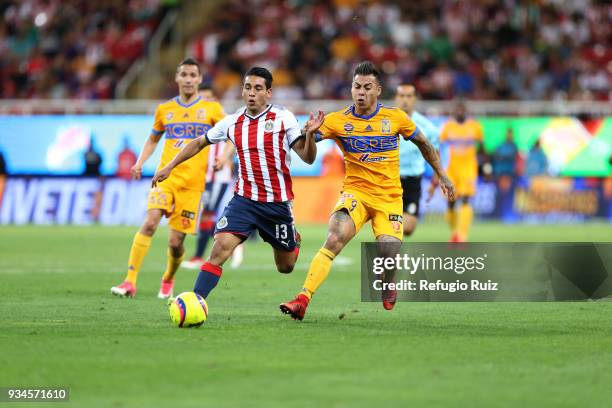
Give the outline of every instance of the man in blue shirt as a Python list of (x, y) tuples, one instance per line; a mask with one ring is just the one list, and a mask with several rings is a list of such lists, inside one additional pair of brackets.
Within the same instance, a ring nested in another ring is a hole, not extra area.
[(494, 160), (494, 173), (496, 177), (505, 176), (513, 178), (515, 174), (516, 163), (518, 155), (518, 149), (515, 142), (512, 128), (508, 128), (506, 132), (506, 140), (496, 150), (493, 158)]
[[(414, 231), (418, 222), (419, 210), (419, 205), (421, 194), (421, 180), (425, 170), (425, 161), (417, 146), (411, 143), (400, 143), (400, 174), (403, 191), (403, 227), (405, 236), (411, 235)], [(402, 84), (397, 87), (395, 98), (395, 102), (397, 106), (408, 114), (408, 115), (436, 149), (439, 150), (439, 129), (429, 120), (425, 116), (414, 110), (414, 106), (416, 102), (416, 88), (411, 84)], [(428, 201), (432, 197), (437, 185), (437, 180), (435, 175), (428, 190)]]

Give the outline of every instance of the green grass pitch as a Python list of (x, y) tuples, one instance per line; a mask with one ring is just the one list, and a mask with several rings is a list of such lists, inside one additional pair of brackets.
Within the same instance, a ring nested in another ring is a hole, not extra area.
[[(177, 329), (171, 325), (165, 304), (155, 297), (165, 262), (167, 230), (161, 226), (140, 274), (138, 296), (134, 299), (112, 298), (108, 289), (122, 280), (134, 227), (5, 227), (0, 227), (0, 386), (70, 386), (70, 402), (47, 405), (90, 407), (372, 407), (381, 406), (560, 407), (609, 406), (612, 399), (612, 303), (606, 301), (569, 303), (399, 303), (392, 312), (384, 311), (379, 303), (360, 303), (359, 239), (371, 240), (369, 228), (348, 246), (311, 305), (306, 321), (296, 323), (278, 311), (278, 304), (293, 297), (303, 281), (308, 263), (325, 238), (325, 226), (300, 226), (304, 243), (296, 271), (286, 276), (274, 271), (271, 248), (262, 242), (247, 244), (245, 263), (237, 271), (226, 268), (221, 282), (209, 298), (210, 318), (200, 329)], [(510, 226), (494, 223), (475, 224), (472, 237), (476, 241), (609, 241), (611, 228), (608, 224), (557, 226)], [(414, 241), (444, 241), (448, 233), (441, 222), (425, 222), (419, 226)], [(191, 290), (197, 272), (181, 269), (177, 276), (177, 291)], [(186, 244), (190, 252), (195, 242), (191, 237)]]

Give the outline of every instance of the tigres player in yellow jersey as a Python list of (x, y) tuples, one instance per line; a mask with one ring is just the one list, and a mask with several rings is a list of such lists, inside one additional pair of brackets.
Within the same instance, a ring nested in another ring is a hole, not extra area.
[[(382, 90), (379, 80), (380, 72), (371, 62), (365, 61), (358, 65), (354, 72), (351, 92), (354, 104), (348, 108), (316, 119), (312, 115), (305, 128), (307, 134), (318, 130), (321, 138), (333, 139), (344, 153), (346, 175), (339, 199), (332, 212), (327, 239), (312, 261), (302, 290), (294, 300), (280, 305), (281, 311), (299, 320), (303, 319), (308, 304), (312, 296), (328, 275), (333, 260), (366, 222), (371, 221), (374, 234), (378, 242), (385, 242), (379, 256), (395, 256), (403, 237), (402, 222), (402, 190), (399, 172), (399, 143), (405, 143), (409, 140), (417, 145), (440, 179), (440, 185), (444, 194), (450, 199), (454, 199), (454, 187), (446, 175), (436, 150), (419, 130), (405, 112), (397, 108), (387, 108), (378, 103), (378, 98)], [(387, 290), (382, 293), (383, 306), (388, 310), (393, 308), (396, 298), (395, 291)], [(385, 278), (391, 281), (394, 270)]]
[(457, 193), (457, 201), (461, 202), (459, 210), (455, 209), (455, 201), (449, 201), (446, 218), (451, 230), (451, 242), (466, 242), (473, 216), (473, 212), (470, 203), (470, 198), (475, 194), (478, 172), (478, 166), (477, 155), (482, 148), (483, 132), (481, 124), (477, 121), (466, 116), (466, 109), (464, 103), (460, 102), (454, 108), (454, 118), (445, 123), (441, 130), (440, 137), (440, 143), (448, 146), (450, 154), (450, 159), (447, 170), (447, 174), (456, 187)]
[[(187, 233), (195, 233), (200, 212), (200, 202), (205, 185), (205, 178), (208, 161), (208, 149), (203, 149), (196, 157), (177, 166), (168, 179), (160, 183), (149, 192), (147, 212), (144, 222), (134, 238), (129, 256), (127, 276), (122, 284), (111, 288), (111, 293), (121, 296), (135, 297), (137, 277), (143, 260), (148, 251), (154, 234), (162, 216), (167, 216), (170, 229), (167, 267), (163, 276), (158, 297), (165, 298), (172, 296), (174, 276), (182, 261), (184, 250), (183, 243)], [(188, 142), (205, 134), (208, 130), (225, 116), (221, 105), (217, 102), (203, 100), (198, 94), (198, 86), (202, 80), (199, 64), (194, 59), (185, 59), (178, 65), (175, 80), (179, 89), (179, 96), (159, 105), (155, 113), (153, 128), (135, 165), (131, 170), (134, 179), (140, 179), (143, 165), (152, 154), (164, 134), (162, 157), (158, 168), (162, 168), (174, 158)]]

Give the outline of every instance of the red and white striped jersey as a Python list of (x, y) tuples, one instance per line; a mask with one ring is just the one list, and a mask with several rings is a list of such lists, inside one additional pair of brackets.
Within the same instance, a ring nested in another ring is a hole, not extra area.
[(290, 111), (276, 105), (268, 105), (268, 107), (256, 117), (249, 116), (245, 107), (219, 121), (206, 135), (207, 140), (214, 144), (228, 139), (234, 143), (238, 157), (238, 181), (235, 188), (237, 194), (248, 199), (261, 202), (285, 202), (293, 199), (292, 182), (289, 169), (291, 159), (290, 148), (300, 138), (301, 134), (297, 120)]
[(221, 170), (215, 171), (213, 167), (215, 162), (216, 158), (221, 156), (225, 149), (226, 142), (220, 142), (211, 146), (210, 145), (209, 153), (208, 166), (206, 176), (206, 183), (214, 182), (215, 183), (230, 183), (233, 181), (233, 177), (231, 169), (231, 163), (228, 162)]

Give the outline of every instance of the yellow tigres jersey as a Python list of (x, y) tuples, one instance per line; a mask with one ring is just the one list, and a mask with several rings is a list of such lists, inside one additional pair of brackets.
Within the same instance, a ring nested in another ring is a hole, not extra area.
[[(172, 160), (184, 146), (192, 140), (207, 133), (207, 131), (225, 116), (222, 106), (218, 102), (204, 101), (199, 97), (193, 102), (187, 105), (183, 104), (178, 96), (160, 105), (156, 110), (152, 133), (158, 136), (165, 132), (165, 138), (161, 160), (158, 168), (162, 168)], [(205, 148), (195, 156), (177, 166), (172, 172), (168, 180), (176, 185), (191, 189), (202, 191), (204, 190), (208, 159), (208, 148)]]
[(402, 195), (402, 190), (399, 173), (399, 150), (400, 134), (405, 140), (413, 137), (417, 132), (417, 127), (405, 112), (397, 108), (388, 108), (379, 104), (374, 112), (367, 116), (355, 114), (354, 105), (346, 109), (328, 114), (318, 132), (318, 138), (325, 139), (334, 139), (344, 154), (345, 169), (344, 190), (354, 189), (364, 193), (385, 198), (391, 201)]
[(473, 173), (477, 166), (477, 143), (483, 142), (483, 132), (481, 124), (473, 119), (466, 119), (462, 124), (452, 119), (443, 125), (440, 135), (440, 142), (449, 145), (450, 157), (449, 168), (462, 172), (466, 172)]

